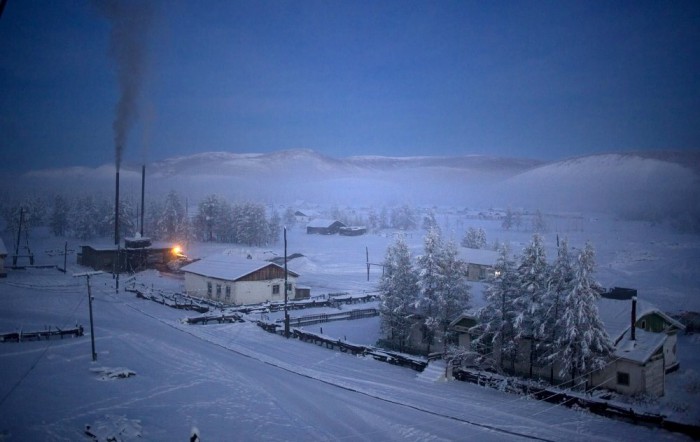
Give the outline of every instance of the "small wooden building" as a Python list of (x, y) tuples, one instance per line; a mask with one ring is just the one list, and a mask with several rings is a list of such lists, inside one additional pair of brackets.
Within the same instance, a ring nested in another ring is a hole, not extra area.
[(147, 238), (125, 238), (123, 246), (109, 245), (100, 246), (92, 245), (80, 245), (81, 250), (77, 255), (77, 264), (99, 270), (110, 272), (131, 272), (160, 266), (178, 258), (178, 254), (173, 245), (164, 243), (154, 244)]
[[(270, 301), (284, 301), (284, 267), (271, 262), (249, 259), (230, 253), (223, 253), (210, 256), (182, 267), (185, 277), (185, 291), (191, 296), (210, 299), (229, 305), (238, 305), (257, 304)], [(288, 299), (301, 299), (308, 296), (310, 291), (302, 289), (296, 290), (297, 273), (287, 270), (287, 290), (289, 295)]]
[(481, 281), (493, 276), (495, 265), (498, 259), (499, 253), (493, 250), (466, 248), (462, 248), (460, 251), (460, 257), (467, 265), (468, 272), (467, 275), (467, 279), (471, 281)]
[(2, 278), (7, 277), (7, 273), (4, 266), (5, 266), (5, 260), (8, 254), (6, 247), (1, 237), (0, 240), (0, 278)]
[(324, 219), (314, 219), (307, 224), (307, 234), (319, 234), (328, 235), (335, 234), (339, 233), (340, 229), (347, 226), (341, 222), (336, 220)]

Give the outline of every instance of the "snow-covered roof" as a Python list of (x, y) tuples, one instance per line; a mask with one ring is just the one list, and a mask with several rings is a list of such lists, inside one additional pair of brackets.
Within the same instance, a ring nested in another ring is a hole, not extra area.
[(8, 253), (2, 238), (0, 238), (0, 256), (7, 256)]
[(464, 261), (469, 264), (473, 264), (489, 266), (493, 266), (496, 264), (499, 254), (497, 251), (482, 249), (464, 248), (460, 248), (460, 258)]
[(307, 227), (329, 227), (335, 223), (339, 223), (343, 225), (341, 222), (333, 219), (324, 219), (318, 218), (320, 219), (315, 219), (310, 221), (307, 225)]
[[(631, 326), (631, 314), (632, 302), (630, 299), (620, 300), (605, 298), (600, 298), (597, 303), (599, 316), (603, 323), (607, 332), (613, 343), (618, 341), (622, 336)], [(685, 328), (682, 324), (667, 315), (650, 303), (640, 299), (637, 299), (636, 317), (639, 318), (652, 313), (657, 314), (674, 326), (681, 330)]]
[[(182, 271), (219, 279), (234, 281), (246, 276), (256, 271), (269, 266), (275, 266), (281, 269), (284, 268), (272, 262), (248, 259), (240, 256), (226, 253), (213, 255), (205, 258), (182, 267)], [(289, 276), (298, 277), (299, 275), (292, 271), (288, 271)]]
[(650, 357), (660, 349), (663, 345), (667, 337), (665, 333), (658, 333), (648, 332), (642, 329), (637, 328), (635, 331), (635, 341), (630, 340), (630, 333), (628, 329), (614, 350), (614, 356), (643, 364), (648, 361)]

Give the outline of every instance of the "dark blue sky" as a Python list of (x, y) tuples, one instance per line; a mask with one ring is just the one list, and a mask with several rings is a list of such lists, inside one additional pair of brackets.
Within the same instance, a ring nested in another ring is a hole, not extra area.
[[(447, 155), (480, 154), (552, 159), (609, 151), (680, 149), (700, 149), (700, 1), (575, 2), (571, 1), (500, 2), (322, 1), (172, 1), (156, 6), (151, 31), (143, 41), (148, 50), (148, 69), (139, 103), (139, 115), (128, 135), (123, 162), (140, 165), (146, 149), (147, 162), (205, 151), (260, 152), (306, 147), (336, 157), (355, 155)], [(115, 159), (112, 125), (119, 93), (114, 61), (109, 57), (110, 23), (89, 1), (9, 0), (0, 23), (0, 170), (111, 164)]]

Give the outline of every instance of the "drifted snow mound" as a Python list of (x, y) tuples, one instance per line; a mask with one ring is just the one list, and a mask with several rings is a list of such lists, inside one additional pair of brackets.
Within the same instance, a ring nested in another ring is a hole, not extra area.
[(303, 256), (298, 258), (288, 261), (288, 269), (301, 274), (310, 273), (314, 273), (320, 268), (318, 264), (314, 263), (312, 260), (305, 256)]
[(124, 416), (107, 415), (90, 425), (86, 425), (84, 431), (85, 435), (95, 441), (122, 441), (141, 440), (141, 434), (142, 430), (140, 420), (129, 419)]
[(110, 381), (108, 380), (125, 379), (136, 375), (136, 373), (130, 369), (119, 367), (115, 368), (105, 367), (100, 367), (98, 368), (92, 368), (90, 371), (96, 374), (99, 380)]
[(685, 162), (678, 156), (669, 156), (668, 160), (658, 155), (632, 154), (601, 154), (572, 159), (541, 166), (508, 179), (499, 186), (506, 203), (518, 207), (538, 207), (544, 209), (602, 211), (638, 218), (659, 219), (685, 212), (700, 213), (700, 178), (695, 163), (698, 155), (688, 154)]

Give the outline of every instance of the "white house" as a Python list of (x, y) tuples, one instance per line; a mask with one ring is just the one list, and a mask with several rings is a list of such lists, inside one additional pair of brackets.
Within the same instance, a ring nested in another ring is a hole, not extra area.
[(496, 251), (483, 249), (461, 248), (459, 254), (461, 259), (467, 264), (468, 272), (467, 278), (471, 281), (478, 281), (486, 279), (493, 275), (495, 265), (500, 254)]
[[(205, 258), (187, 265), (181, 268), (185, 276), (185, 291), (192, 296), (211, 299), (230, 305), (256, 304), (268, 301), (284, 301), (284, 267), (271, 262), (248, 259), (234, 254), (222, 253)], [(287, 270), (287, 287), (289, 299), (294, 299), (296, 292), (295, 288), (298, 274)]]
[(7, 277), (7, 274), (4, 267), (5, 260), (8, 254), (8, 253), (3, 240), (0, 237), (0, 278)]

